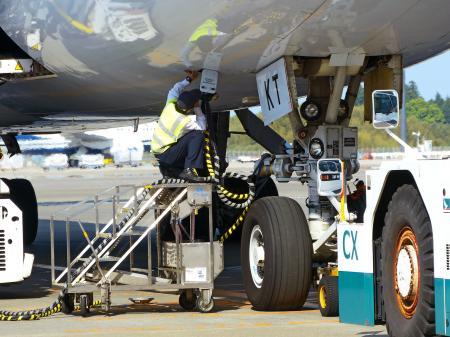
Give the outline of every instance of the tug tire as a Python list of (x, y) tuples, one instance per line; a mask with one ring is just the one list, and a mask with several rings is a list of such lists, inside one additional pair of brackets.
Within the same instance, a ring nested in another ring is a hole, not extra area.
[(385, 225), (382, 236), (382, 276), (383, 296), (386, 314), (386, 324), (388, 332), (391, 337), (407, 336), (412, 337), (435, 336), (435, 319), (433, 238), (431, 222), (424, 204), (418, 191), (412, 185), (403, 185), (396, 190), (389, 204), (385, 219)]

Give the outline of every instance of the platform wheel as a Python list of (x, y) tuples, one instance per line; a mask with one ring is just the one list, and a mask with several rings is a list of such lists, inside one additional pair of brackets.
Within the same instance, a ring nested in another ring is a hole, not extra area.
[(321, 279), (319, 283), (318, 295), (319, 299), (319, 307), (322, 317), (335, 317), (339, 315), (339, 307), (338, 284), (338, 277), (334, 276), (324, 275)]
[(386, 314), (386, 323), (388, 332), (391, 337), (409, 336), (416, 337), (431, 336), (435, 333), (433, 242), (431, 222), (422, 199), (416, 188), (410, 185), (403, 185), (394, 193), (386, 214), (382, 240), (382, 274), (383, 296)]
[(214, 299), (211, 297), (208, 301), (207, 299), (202, 297), (203, 296), (199, 296), (197, 299), (196, 307), (200, 312), (205, 313), (211, 312), (214, 307)]
[(64, 294), (64, 295), (61, 302), (61, 312), (63, 312), (65, 314), (71, 314), (74, 310), (75, 307), (74, 302), (74, 295), (72, 294)]
[(80, 314), (84, 317), (88, 316), (90, 312), (89, 300), (89, 296), (87, 295), (81, 295), (80, 298)]
[(179, 298), (179, 305), (184, 309), (188, 311), (193, 311), (196, 307), (197, 300), (197, 296), (192, 289), (188, 289), (186, 290), (182, 290), (180, 295)]

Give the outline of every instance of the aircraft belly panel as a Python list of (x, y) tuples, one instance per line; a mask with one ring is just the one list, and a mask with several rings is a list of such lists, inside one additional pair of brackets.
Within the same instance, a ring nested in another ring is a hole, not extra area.
[[(159, 114), (165, 102), (167, 92), (174, 82), (183, 78), (183, 70), (189, 67), (201, 68), (209, 52), (221, 53), (219, 92), (222, 98), (213, 104), (215, 108), (222, 110), (240, 107), (243, 97), (257, 96), (255, 73), (283, 55), (322, 56), (348, 51), (366, 53), (370, 55), (404, 53), (406, 65), (434, 55), (446, 47), (450, 39), (448, 22), (445, 14), (450, 12), (450, 3), (446, 0), (357, 1), (353, 0), (332, 1), (310, 0), (230, 0), (226, 1), (192, 0), (132, 0), (87, 0), (83, 1), (63, 0), (2, 0), (0, 7), (1, 28), (27, 53), (57, 75), (57, 78), (3, 85), (0, 90), (0, 104), (32, 116), (60, 114), (121, 115), (126, 116)], [(423, 24), (416, 24), (420, 18)]]

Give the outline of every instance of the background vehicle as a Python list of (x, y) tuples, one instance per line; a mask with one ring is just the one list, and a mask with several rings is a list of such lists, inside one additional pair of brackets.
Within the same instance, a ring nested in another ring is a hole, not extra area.
[(64, 169), (68, 167), (68, 156), (65, 154), (54, 154), (47, 156), (43, 161), (42, 166), (44, 170), (55, 169)]
[(84, 169), (90, 168), (92, 169), (96, 169), (104, 167), (104, 156), (100, 154), (83, 154), (85, 155), (81, 155), (79, 160), (78, 167)]

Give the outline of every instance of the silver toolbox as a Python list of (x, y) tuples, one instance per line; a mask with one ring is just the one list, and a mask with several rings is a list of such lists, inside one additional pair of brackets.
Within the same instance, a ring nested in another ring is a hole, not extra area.
[[(223, 271), (224, 265), (223, 244), (218, 241), (213, 242), (214, 252), (214, 259), (212, 267), (210, 264), (209, 256), (210, 252), (210, 242), (186, 243), (180, 243), (180, 257), (181, 279), (182, 283), (196, 283), (213, 282), (210, 278), (211, 270), (214, 265), (214, 279)], [(164, 242), (161, 243), (161, 250), (162, 267), (169, 268), (177, 268), (177, 261), (176, 242)]]

